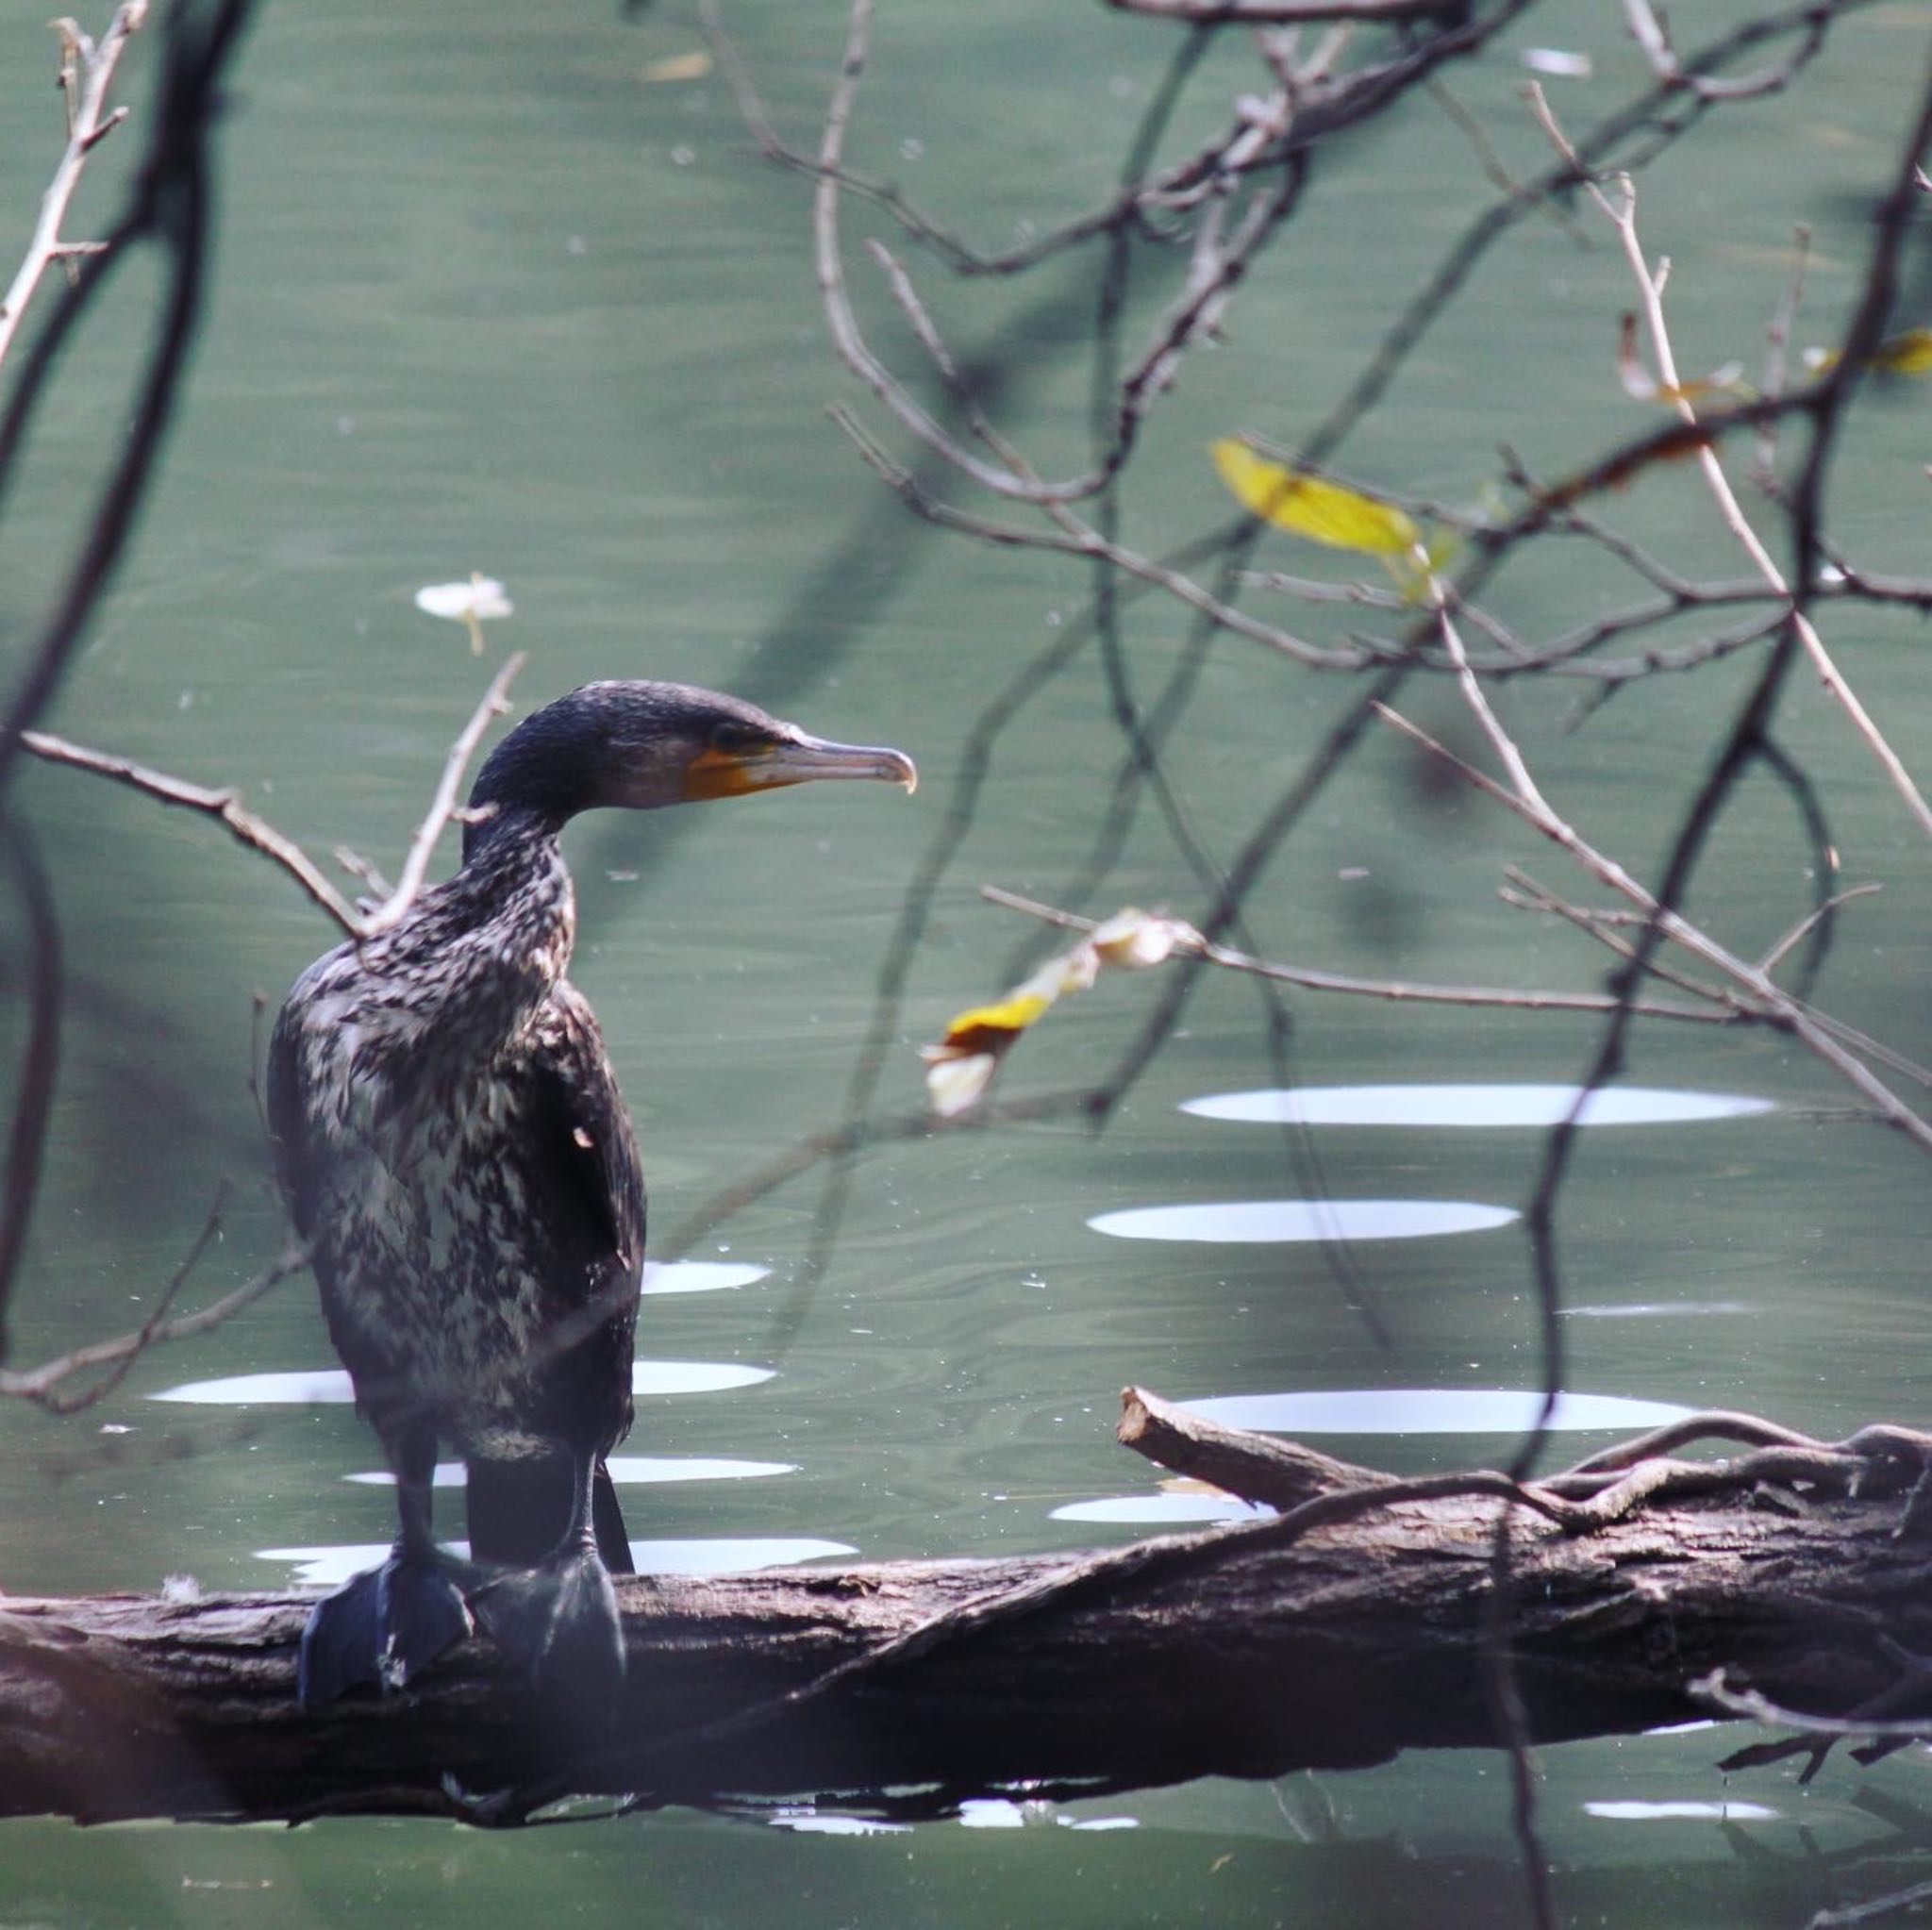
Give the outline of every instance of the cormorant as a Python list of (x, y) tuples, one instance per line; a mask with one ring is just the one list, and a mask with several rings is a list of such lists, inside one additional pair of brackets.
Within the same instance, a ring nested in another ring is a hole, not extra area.
[[(492, 1634), (525, 1655), (538, 1681), (596, 1695), (621, 1677), (625, 1656), (610, 1572), (630, 1572), (627, 1539), (603, 1459), (632, 1423), (632, 1345), (643, 1254), (645, 1198), (635, 1141), (591, 1007), (565, 977), (574, 940), (574, 891), (558, 842), (567, 820), (598, 806), (650, 808), (833, 777), (915, 783), (913, 763), (896, 750), (824, 742), (731, 697), (673, 683), (591, 683), (526, 718), (488, 757), (471, 795), (460, 870), (419, 897), (391, 927), (335, 948), (302, 973), (279, 1012), (269, 1051), (268, 1105), (279, 1175), (316, 1276), (330, 1334), (398, 1482), (399, 1533), (390, 1558), (316, 1605), (301, 1642), (300, 1697), (314, 1705), (361, 1683), (397, 1689), (473, 1627), (472, 1605)], [(509, 1569), (475, 1585), (439, 1556), (431, 1533), (431, 1484), (440, 1441), (466, 1460), (472, 1558)]]

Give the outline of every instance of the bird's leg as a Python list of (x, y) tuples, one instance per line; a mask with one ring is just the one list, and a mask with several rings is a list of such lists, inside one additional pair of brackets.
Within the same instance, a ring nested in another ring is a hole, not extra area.
[(626, 1670), (623, 1631), (610, 1573), (599, 1551), (593, 1514), (593, 1489), (598, 1457), (595, 1450), (572, 1450), (570, 1511), (562, 1535), (552, 1551), (535, 1567), (504, 1574), (477, 1593), (476, 1607), (487, 1631), (508, 1650), (525, 1658), (534, 1682), (608, 1722), (612, 1719), (612, 1697)]
[(597, 1546), (592, 1519), (592, 1492), (596, 1456), (592, 1454), (579, 1454), (573, 1456), (570, 1514), (564, 1533), (550, 1558), (552, 1562), (569, 1559), (587, 1552), (594, 1555)]
[(463, 1594), (442, 1561), (432, 1534), (432, 1489), (436, 1439), (432, 1429), (414, 1427), (386, 1444), (397, 1482), (399, 1533), (389, 1558), (377, 1568), (358, 1575), (315, 1606), (303, 1634), (298, 1682), (300, 1700), (308, 1706), (332, 1700), (351, 1688), (372, 1683), (386, 1692), (398, 1690), (453, 1643), (472, 1634), (475, 1624)]
[(436, 1440), (433, 1429), (412, 1428), (400, 1443), (396, 1459), (399, 1531), (391, 1557), (379, 1571), (381, 1648), (377, 1664), (383, 1689), (398, 1689), (446, 1648), (474, 1632), (474, 1622), (461, 1590), (446, 1569), (433, 1537), (433, 1484)]

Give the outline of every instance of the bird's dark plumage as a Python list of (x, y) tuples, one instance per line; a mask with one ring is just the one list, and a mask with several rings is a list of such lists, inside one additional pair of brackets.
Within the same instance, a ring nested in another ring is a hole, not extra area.
[[(495, 1634), (527, 1651), (535, 1672), (595, 1694), (623, 1673), (623, 1649), (609, 1573), (629, 1572), (628, 1545), (603, 1458), (630, 1426), (632, 1342), (643, 1254), (645, 1201), (637, 1147), (592, 1013), (566, 977), (574, 936), (574, 894), (557, 839), (570, 817), (601, 805), (645, 808), (826, 777), (914, 778), (901, 753), (821, 742), (740, 701), (678, 685), (632, 682), (589, 685), (529, 717), (490, 757), (473, 790), (462, 868), (388, 924), (317, 959), (288, 994), (270, 1044), (268, 1110), (283, 1186), (316, 1273), (330, 1334), (397, 1476), (400, 1533), (390, 1561), (317, 1605), (303, 1642), (302, 1696), (318, 1703), (362, 1682), (398, 1688), (470, 1628), (472, 1603)], [(440, 1443), (467, 1461), (472, 1559), (513, 1570), (472, 1587), (438, 1555), (430, 1532), (431, 1478)]]

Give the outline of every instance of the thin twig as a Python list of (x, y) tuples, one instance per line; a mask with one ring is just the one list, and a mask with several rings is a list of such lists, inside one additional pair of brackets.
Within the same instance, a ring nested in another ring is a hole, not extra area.
[(241, 842), (263, 854), (284, 870), (350, 936), (361, 930), (361, 917), (293, 840), (242, 807), (239, 792), (228, 787), (211, 789), (158, 773), (125, 757), (94, 750), (47, 733), (30, 731), (24, 734), (24, 747), (44, 760), (95, 773), (165, 803), (213, 816)]
[[(1606, 1011), (1616, 1003), (1610, 994), (1475, 987), (1440, 986), (1415, 982), (1367, 979), (1269, 961), (1209, 940), (1189, 928), (1175, 949), (1216, 966), (1311, 990), (1333, 992), (1395, 1003), (1435, 1004), (1525, 1010)], [(982, 884), (979, 894), (990, 903), (1025, 914), (1060, 928), (1091, 934), (1101, 922), (1046, 905), (996, 886)], [(1647, 1001), (1641, 1007), (1646, 1017), (1726, 1024), (1753, 1015), (1734, 1003), (1715, 1010)]]
[(1823, 1027), (1811, 1013), (1755, 966), (1726, 949), (1701, 929), (1669, 909), (1618, 865), (1588, 844), (1572, 826), (1544, 808), (1541, 813), (1502, 785), (1467, 763), (1397, 712), (1381, 704), (1374, 706), (1379, 716), (1557, 844), (1591, 874), (1648, 913), (1650, 927), (1703, 959), (1754, 996), (1766, 1010), (1879, 1109), (1884, 1119), (1926, 1150), (1932, 1152), (1932, 1124), (1905, 1103)]
[[(1594, 203), (1612, 225), (1639, 288), (1664, 391), (1680, 421), (1694, 429), (1699, 414), (1681, 383), (1663, 308), (1663, 279), (1646, 258), (1636, 225), (1636, 188), (1629, 176), (1621, 177), (1616, 200), (1589, 177), (1538, 85), (1532, 81), (1524, 89), (1537, 120), (1559, 154), (1576, 169)], [(1804, 611), (1793, 608), (1790, 620), (1828, 694), (1839, 702), (1924, 832), (1932, 837), (1932, 807), (1837, 667), (1817, 630)], [(1706, 443), (1695, 451), (1702, 474), (1724, 523), (1771, 589), (1782, 597), (1790, 595), (1789, 583), (1742, 509), (1715, 450)]]
[[(124, 1377), (136, 1359), (153, 1348), (203, 1334), (251, 1306), (282, 1281), (307, 1269), (308, 1259), (305, 1249), (294, 1244), (242, 1287), (189, 1314), (169, 1317), (165, 1314), (212, 1235), (212, 1225), (206, 1228), (165, 1289), (158, 1312), (137, 1332), (96, 1342), (46, 1361), (32, 1370), (0, 1371), (0, 1396), (25, 1399), (57, 1413), (71, 1413), (97, 1402)], [(60, 1384), (75, 1373), (105, 1366), (116, 1370), (106, 1382), (75, 1393), (59, 1392)]]
[(125, 114), (125, 108), (108, 113), (105, 100), (128, 41), (145, 21), (149, 0), (125, 0), (98, 42), (89, 42), (69, 21), (53, 22), (62, 42), (61, 81), (67, 118), (67, 146), (47, 190), (24, 259), (0, 302), (0, 362), (4, 360), (20, 324), (46, 270), (57, 259), (108, 252), (106, 243), (69, 243), (62, 241), (60, 231), (91, 152)]
[[(250, 0), (216, 0), (206, 17), (185, 7), (172, 14), (153, 140), (122, 217), (107, 240), (117, 269), (134, 241), (154, 238), (166, 252), (164, 288), (132, 417), (65, 583), (0, 718), (0, 799), (15, 773), (23, 734), (36, 724), (58, 689), (92, 612), (115, 576), (172, 415), (201, 314), (208, 225), (208, 157), (220, 81), (250, 9)], [(92, 297), (109, 280), (102, 272), (64, 290), (33, 344), (0, 423), (0, 498), (15, 480), (17, 455), (48, 388), (54, 367)]]
[(526, 654), (518, 652), (505, 662), (450, 750), (428, 811), (411, 845), (393, 893), (380, 907), (359, 922), (361, 937), (373, 936), (392, 927), (406, 913), (420, 891), (436, 844), (456, 812), (458, 790), (469, 761), (491, 722), (507, 711), (507, 690), (527, 661)]
[(1768, 975), (1785, 957), (1823, 921), (1847, 903), (1881, 892), (1884, 889), (1882, 884), (1872, 882), (1843, 890), (1825, 900), (1790, 928), (1758, 960), (1757, 969)]

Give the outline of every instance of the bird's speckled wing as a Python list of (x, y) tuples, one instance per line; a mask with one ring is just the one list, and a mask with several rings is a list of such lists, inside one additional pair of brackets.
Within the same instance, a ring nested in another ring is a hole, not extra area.
[(525, 1142), (530, 1159), (543, 1163), (541, 1195), (574, 1206), (586, 1260), (596, 1267), (608, 1262), (634, 1282), (641, 1274), (645, 1239), (645, 1202), (640, 1159), (628, 1116), (611, 1072), (596, 1023), (585, 999), (567, 982), (561, 982), (535, 1019), (530, 1044), (513, 1073), (526, 1092)]
[[(515, 1150), (527, 1193), (545, 1202), (553, 1291), (548, 1312), (558, 1332), (576, 1336), (548, 1375), (552, 1426), (558, 1434), (595, 1447), (599, 1454), (595, 1518), (603, 1557), (614, 1573), (632, 1570), (622, 1517), (600, 1457), (630, 1426), (632, 1343), (644, 1248), (646, 1199), (632, 1129), (589, 1006), (568, 982), (559, 984), (506, 1075), (519, 1123)], [(467, 1516), (472, 1556), (479, 1561), (523, 1565), (548, 1555), (570, 1519), (566, 1471), (554, 1462), (472, 1453), (468, 1457)]]

